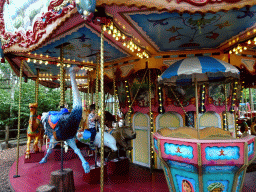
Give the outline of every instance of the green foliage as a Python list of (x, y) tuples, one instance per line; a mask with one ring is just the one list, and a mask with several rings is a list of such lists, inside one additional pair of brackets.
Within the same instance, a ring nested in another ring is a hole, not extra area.
[[(12, 85), (13, 89), (0, 89), (0, 130), (4, 130), (6, 125), (10, 126), (10, 129), (17, 129), (18, 127), (19, 100), (19, 81), (14, 80)], [(47, 88), (39, 85), (38, 108), (38, 115), (40, 115), (44, 112), (53, 111), (59, 110), (60, 90), (56, 89)], [(21, 100), (20, 109), (21, 113), (20, 118), (20, 128), (23, 129), (27, 128), (28, 124), (29, 116), (29, 103), (35, 103), (35, 82), (29, 79), (27, 83), (22, 82)], [(6, 75), (9, 67), (10, 69), (9, 65), (2, 64), (0, 68), (0, 73), (4, 76), (9, 76), (10, 79), (18, 77)], [(10, 137), (15, 137), (17, 133), (16, 131), (14, 132), (10, 132)], [(14, 97), (12, 100), (11, 94), (14, 90)], [(0, 133), (0, 139), (3, 139), (3, 133)]]

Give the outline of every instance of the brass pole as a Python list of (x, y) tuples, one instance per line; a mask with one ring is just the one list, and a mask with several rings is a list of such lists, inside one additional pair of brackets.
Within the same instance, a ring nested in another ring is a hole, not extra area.
[(60, 101), (60, 106), (64, 106), (65, 102), (65, 94), (64, 90), (65, 82), (64, 76), (65, 74), (64, 70), (63, 57), (63, 46), (61, 46), (60, 51), (60, 90), (61, 94)]
[[(97, 59), (96, 64), (96, 79), (95, 94), (96, 94), (95, 97), (95, 108), (96, 114), (98, 114), (99, 102), (99, 70), (100, 56), (98, 53), (96, 56), (96, 61)], [(96, 127), (97, 129), (97, 124)]]
[(150, 122), (150, 169), (151, 173), (152, 173), (154, 166), (154, 157), (153, 142), (152, 135), (153, 137), (153, 128), (154, 130), (153, 123), (153, 116), (152, 109), (151, 94), (152, 96), (151, 88), (152, 84), (151, 83), (151, 72), (152, 71), (148, 70), (149, 74), (148, 73), (149, 79), (149, 106)]
[(116, 77), (115, 76), (114, 67), (112, 68), (113, 76), (113, 84), (114, 94), (113, 92), (114, 96), (113, 94), (114, 102), (113, 100), (114, 103), (115, 117), (116, 123), (117, 121), (117, 102), (116, 104), (117, 100), (116, 87), (116, 83), (115, 79)]
[(15, 178), (20, 177), (18, 174), (19, 157), (19, 148), (20, 132), (20, 126), (21, 116), (20, 118), (21, 114), (21, 106), (22, 90), (22, 78), (23, 70), (24, 62), (22, 59), (21, 63), (20, 68), (19, 90), (19, 98), (18, 115), (18, 127), (17, 144), (17, 153), (16, 158), (17, 156), (16, 163), (16, 175), (12, 176)]
[(227, 99), (227, 92), (226, 94), (227, 88), (225, 83), (224, 85), (224, 89), (225, 103), (225, 123), (223, 129), (225, 130), (229, 130), (228, 125), (228, 117), (227, 110), (228, 112), (227, 104), (228, 106)]
[(39, 89), (39, 76), (40, 70), (41, 69), (37, 68), (37, 77), (35, 83), (35, 103), (38, 103), (38, 99)]
[(199, 117), (198, 104), (198, 91), (197, 80), (195, 77), (195, 90), (196, 104), (196, 125), (197, 131), (198, 139), (200, 139), (199, 126), (199, 119), (198, 115)]
[(104, 188), (104, 112), (103, 114), (104, 108), (104, 32), (102, 26), (101, 28), (101, 54), (100, 61), (101, 59), (100, 68), (101, 88), (101, 111), (102, 109), (101, 118), (101, 175), (100, 180), (101, 192), (103, 192)]
[(90, 100), (91, 102), (90, 92), (90, 77), (88, 72), (88, 77), (89, 75), (88, 80), (88, 85), (87, 92), (88, 106), (87, 106), (88, 108), (91, 104)]

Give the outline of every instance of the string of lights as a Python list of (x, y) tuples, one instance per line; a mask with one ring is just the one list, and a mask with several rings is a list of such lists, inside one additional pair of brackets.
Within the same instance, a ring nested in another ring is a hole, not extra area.
[(126, 92), (129, 109), (128, 114), (128, 124), (131, 125), (131, 102), (129, 85), (126, 79), (125, 84)]
[(202, 113), (204, 113), (206, 111), (205, 104), (205, 96), (206, 94), (205, 85), (202, 85), (201, 88), (201, 93), (200, 104), (201, 104), (199, 108), (199, 112)]
[(130, 49), (130, 51), (136, 53), (137, 56), (142, 59), (145, 58), (149, 58), (149, 54), (144, 47), (141, 46), (136, 43), (135, 42), (132, 38), (131, 36), (127, 35), (114, 24), (114, 22), (111, 22), (106, 25), (103, 26), (103, 31), (107, 32), (110, 35), (117, 41), (122, 43), (122, 45), (128, 49)]

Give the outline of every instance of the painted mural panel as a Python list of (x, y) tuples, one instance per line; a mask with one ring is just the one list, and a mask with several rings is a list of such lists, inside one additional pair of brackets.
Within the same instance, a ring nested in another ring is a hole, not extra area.
[(165, 143), (164, 146), (165, 151), (164, 149), (165, 154), (174, 156), (178, 156), (184, 158), (193, 159), (194, 155), (193, 154), (193, 147), (185, 145), (181, 145), (169, 143)]
[(165, 89), (166, 95), (165, 101), (167, 105), (171, 105), (172, 104), (176, 106), (180, 107), (179, 100), (183, 107), (189, 106), (187, 105), (192, 104), (196, 103), (195, 102), (194, 97), (195, 99), (195, 87), (193, 86), (185, 86), (181, 87), (172, 87), (172, 89), (168, 87), (168, 88)]
[[(195, 14), (191, 15), (187, 13), (179, 14), (180, 13), (157, 12), (147, 11), (149, 12), (133, 13), (127, 13), (126, 16), (135, 26), (142, 29), (143, 33), (159, 51), (179, 50), (190, 49), (196, 49), (211, 48), (219, 46), (222, 43), (239, 33), (254, 25), (256, 6), (252, 6), (248, 11), (245, 7), (239, 10), (231, 10), (226, 13), (222, 12), (201, 14)], [(155, 32), (159, 30), (159, 33)]]
[(254, 151), (254, 142), (253, 142), (249, 144), (248, 147), (248, 156), (251, 157), (249, 156), (253, 155)]
[[(235, 171), (238, 169), (231, 166), (230, 167), (226, 166), (223, 169), (220, 165), (220, 169), (219, 173), (217, 173), (213, 170), (209, 172), (211, 173), (205, 173), (203, 176), (203, 182), (204, 186), (203, 187), (204, 191), (211, 192), (231, 192), (235, 174)], [(229, 170), (232, 172), (230, 172), (226, 171)], [(226, 167), (226, 170), (225, 169)]]
[(207, 174), (208, 173), (220, 173), (218, 172), (227, 173), (236, 173), (236, 171), (240, 168), (236, 166), (204, 166), (203, 169), (203, 173)]
[[(131, 74), (127, 77), (131, 93), (131, 95), (132, 99), (136, 98), (135, 99), (133, 106), (142, 107), (149, 107), (150, 100), (149, 99), (149, 77), (148, 70), (144, 69), (143, 69)], [(156, 90), (157, 86), (156, 85), (158, 75), (162, 72), (158, 69), (150, 69), (151, 91), (151, 101), (152, 105), (156, 105), (157, 104), (156, 95), (157, 91)]]
[(227, 99), (231, 94), (231, 86), (230, 84), (226, 84), (226, 89), (224, 85), (225, 84), (211, 84), (209, 87), (209, 96), (212, 100), (213, 104), (216, 106), (224, 106), (225, 104), (225, 92), (226, 90)]
[(172, 168), (174, 168), (190, 172), (198, 173), (198, 170), (194, 165), (190, 164), (182, 163), (175, 161), (167, 160), (167, 164)]
[(157, 150), (160, 150), (158, 148), (157, 139), (154, 138), (154, 146), (155, 150), (159, 151)]
[(6, 31), (14, 33), (16, 31), (20, 29), (28, 30), (29, 29), (33, 30), (32, 29), (33, 22), (36, 17), (40, 16), (43, 12), (47, 12), (48, 11), (48, 7), (51, 0), (9, 0), (9, 4), (5, 3), (4, 7), (4, 11), (5, 29)]
[(198, 175), (195, 173), (190, 172), (174, 168), (170, 170), (172, 171), (171, 172), (176, 191), (183, 192), (199, 192), (199, 188)]
[(242, 171), (238, 177), (237, 183), (236, 192), (239, 192), (241, 187), (243, 177), (244, 173), (244, 171)]
[[(165, 175), (169, 188), (171, 192), (173, 191), (172, 188), (171, 182), (168, 171), (165, 165), (164, 167), (164, 171)], [(162, 163), (162, 165), (163, 165), (163, 164)]]
[(238, 160), (240, 157), (240, 148), (235, 146), (233, 147), (229, 146), (227, 147), (207, 147), (205, 148), (206, 160), (210, 161), (211, 160)]
[[(70, 31), (70, 35), (66, 35), (58, 40), (54, 41), (43, 47), (37, 50), (36, 53), (58, 58), (60, 54), (60, 49), (58, 46), (65, 43), (64, 50), (64, 60), (67, 59), (79, 61), (91, 62), (96, 63), (96, 55), (100, 53), (100, 35), (92, 29), (87, 26), (80, 26), (80, 28), (73, 29), (73, 31)], [(104, 41), (104, 57), (105, 61), (110, 61), (114, 60), (118, 58), (123, 58), (127, 56), (125, 52), (118, 48), (108, 41)], [(33, 54), (36, 52), (32, 52)]]

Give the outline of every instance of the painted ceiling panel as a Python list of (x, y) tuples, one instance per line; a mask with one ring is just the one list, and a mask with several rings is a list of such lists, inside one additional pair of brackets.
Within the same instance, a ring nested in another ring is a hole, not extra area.
[[(79, 61), (92, 62), (96, 63), (96, 54), (100, 52), (100, 36), (93, 30), (84, 26), (69, 33), (71, 35), (67, 35), (60, 38), (59, 39), (49, 43), (41, 48), (33, 52), (34, 53), (46, 55), (58, 58), (60, 55), (60, 49), (56, 47), (64, 43), (69, 43), (69, 45), (65, 46), (64, 51), (64, 58), (67, 59)], [(129, 56), (120, 49), (111, 43), (105, 40), (104, 43), (104, 51), (105, 49), (104, 56), (106, 62), (122, 58)]]
[(239, 10), (231, 10), (225, 13), (224, 12), (212, 13), (207, 13), (203, 16), (199, 13), (191, 15), (187, 13), (181, 15), (177, 13), (160, 12), (140, 12), (124, 13), (124, 14), (138, 30), (142, 30), (142, 33), (151, 43), (159, 51), (181, 50), (192, 49), (200, 49), (215, 48), (224, 42), (255, 24), (255, 20), (256, 6), (252, 6), (248, 11), (245, 7)]

